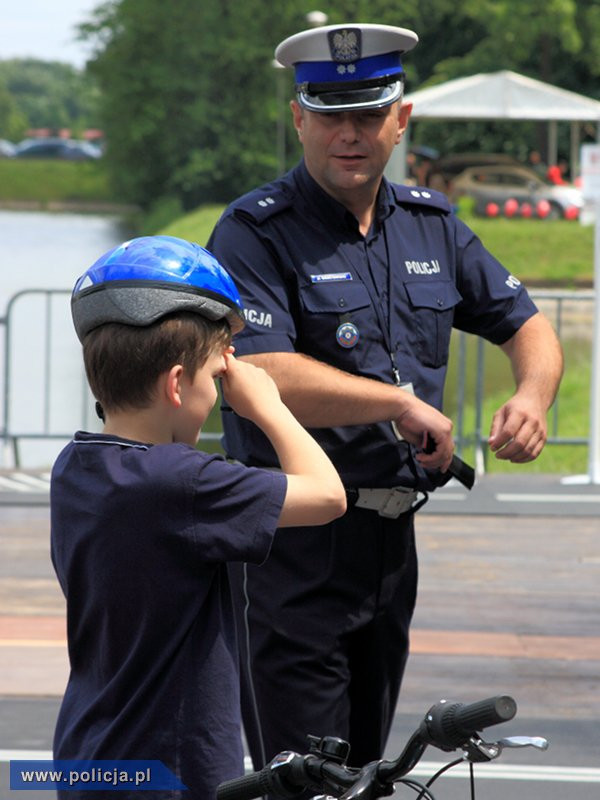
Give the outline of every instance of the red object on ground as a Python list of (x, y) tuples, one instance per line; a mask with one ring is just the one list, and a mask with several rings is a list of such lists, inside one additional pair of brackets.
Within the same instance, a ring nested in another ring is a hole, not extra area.
[(541, 200), (537, 203), (536, 210), (537, 216), (543, 219), (549, 215), (551, 209), (550, 204), (547, 200)]
[(574, 220), (578, 219), (580, 210), (577, 206), (569, 206), (565, 211), (564, 215), (566, 220)]
[(521, 205), (520, 211), (520, 215), (525, 218), (530, 218), (533, 213), (533, 209), (530, 203), (526, 202)]

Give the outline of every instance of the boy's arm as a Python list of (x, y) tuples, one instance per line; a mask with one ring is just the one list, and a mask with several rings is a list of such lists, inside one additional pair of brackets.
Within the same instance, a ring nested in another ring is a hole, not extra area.
[[(368, 424), (384, 421), (393, 421), (404, 438), (420, 450), (415, 457), (427, 469), (440, 469), (443, 473), (450, 467), (454, 449), (451, 420), (436, 409), (409, 392), (401, 391), (397, 386), (373, 379), (345, 372), (301, 353), (273, 352), (240, 356), (240, 359), (265, 369), (276, 382), (284, 402), (301, 423), (310, 428)], [(425, 452), (427, 435), (436, 443), (433, 452)]]
[(346, 509), (346, 495), (338, 474), (325, 452), (301, 425), (281, 400), (275, 383), (263, 370), (246, 363), (238, 361), (231, 355), (226, 355), (227, 369), (222, 378), (222, 383), (225, 399), (236, 413), (254, 422), (269, 439), (278, 457), (282, 471), (287, 474), (287, 491), (279, 522), (279, 527), (324, 524), (342, 515)]

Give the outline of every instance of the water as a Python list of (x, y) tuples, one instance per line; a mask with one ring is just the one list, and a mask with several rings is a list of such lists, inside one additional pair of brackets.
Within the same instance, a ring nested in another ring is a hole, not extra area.
[[(2, 419), (11, 433), (72, 432), (86, 420), (91, 404), (83, 378), (80, 347), (73, 331), (69, 307), (69, 293), (77, 277), (103, 253), (127, 238), (128, 233), (118, 217), (105, 215), (16, 211), (0, 210), (0, 314), (10, 313), (10, 346), (8, 350), (9, 379), (5, 376), (7, 353), (3, 325), (1, 357)], [(35, 468), (49, 466), (66, 440), (22, 439), (19, 446), (18, 457), (21, 466)], [(48, 301), (41, 294), (29, 293), (13, 298), (24, 290), (65, 290)], [(4, 446), (0, 466), (13, 466), (15, 454), (11, 447)], [(46, 313), (51, 310), (51, 325), (46, 325)]]

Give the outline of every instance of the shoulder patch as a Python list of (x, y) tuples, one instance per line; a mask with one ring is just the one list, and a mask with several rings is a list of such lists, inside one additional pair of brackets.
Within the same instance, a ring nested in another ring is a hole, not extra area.
[(279, 187), (272, 187), (267, 186), (253, 191), (244, 196), (234, 204), (233, 213), (245, 215), (251, 217), (254, 222), (260, 224), (279, 213), (289, 208), (293, 205), (293, 198)]
[(397, 203), (402, 205), (409, 204), (413, 204), (435, 208), (449, 214), (453, 210), (448, 199), (444, 193), (426, 187), (418, 186), (410, 186), (393, 184), (392, 187)]

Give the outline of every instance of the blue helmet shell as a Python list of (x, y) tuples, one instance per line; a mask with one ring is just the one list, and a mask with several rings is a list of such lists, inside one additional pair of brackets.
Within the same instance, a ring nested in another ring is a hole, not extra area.
[(104, 254), (76, 281), (71, 300), (72, 315), (77, 336), (82, 341), (87, 333), (95, 327), (110, 322), (146, 327), (165, 315), (179, 311), (192, 311), (213, 320), (227, 319), (234, 334), (244, 326), (241, 300), (233, 280), (213, 255), (197, 244), (173, 236), (157, 235), (136, 238), (125, 242)]

